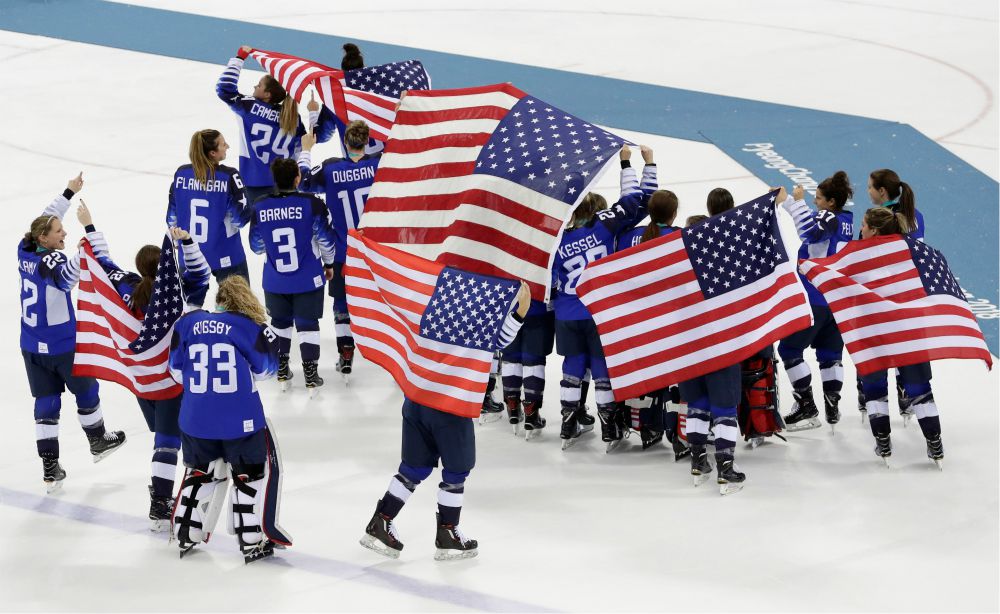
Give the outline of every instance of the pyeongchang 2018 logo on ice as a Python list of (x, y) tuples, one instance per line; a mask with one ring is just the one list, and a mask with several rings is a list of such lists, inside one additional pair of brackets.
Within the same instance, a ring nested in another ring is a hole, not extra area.
[(794, 182), (801, 185), (806, 192), (815, 193), (818, 183), (812, 176), (812, 171), (806, 168), (796, 166), (776, 151), (772, 143), (746, 143), (741, 151), (755, 154), (765, 162), (764, 167), (777, 170)]

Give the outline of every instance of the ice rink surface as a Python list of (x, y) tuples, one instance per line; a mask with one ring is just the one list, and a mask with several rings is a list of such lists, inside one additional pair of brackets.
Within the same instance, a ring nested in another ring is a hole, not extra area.
[[(0, 464), (0, 517), (6, 537), (0, 552), (0, 609), (18, 611), (411, 611), (734, 611), (996, 611), (998, 607), (998, 378), (980, 363), (953, 361), (934, 363), (934, 393), (941, 412), (946, 459), (941, 473), (926, 459), (921, 432), (893, 415), (893, 468), (887, 471), (872, 453), (871, 433), (855, 411), (854, 372), (848, 361), (842, 421), (835, 436), (826, 429), (795, 433), (751, 451), (739, 445), (736, 460), (749, 476), (744, 491), (723, 499), (711, 485), (692, 488), (686, 460), (676, 464), (665, 446), (642, 452), (635, 437), (610, 456), (594, 434), (564, 453), (552, 425), (532, 443), (514, 438), (505, 422), (477, 427), (478, 463), (468, 482), (462, 528), (480, 542), (480, 557), (452, 564), (432, 560), (437, 473), (420, 487), (397, 520), (405, 548), (399, 561), (387, 561), (356, 543), (398, 463), (401, 395), (386, 372), (361, 358), (347, 387), (334, 371), (335, 349), (330, 317), (323, 320), (322, 396), (310, 400), (301, 385), (283, 395), (274, 381), (262, 384), (261, 396), (279, 437), (286, 467), (281, 523), (295, 538), (294, 548), (245, 568), (233, 538), (220, 529), (203, 551), (181, 561), (164, 536), (146, 531), (151, 438), (133, 397), (114, 384), (101, 384), (107, 426), (127, 431), (124, 449), (94, 466), (74, 415), (72, 397), (65, 394), (60, 442), (68, 478), (60, 495), (45, 496), (33, 438), (32, 404), (17, 347), (20, 307), (13, 295), (0, 309), (3, 339), (5, 449)], [(909, 123), (995, 180), (997, 170), (997, 4), (985, 1), (956, 3), (884, 1), (633, 3), (619, 8), (604, 2), (483, 4), (386, 2), (371, 10), (299, 1), (282, 13), (271, 3), (179, 0), (170, 9), (328, 34), (345, 41), (357, 38)], [(233, 49), (222, 50), (215, 65), (0, 31), (0, 64), (8, 87), (0, 116), (1, 179), (7, 218), (0, 239), (11, 251), (0, 284), (15, 287), (14, 246), (30, 222), (80, 169), (87, 182), (82, 194), (119, 263), (129, 263), (140, 245), (159, 242), (170, 176), (186, 157), (191, 132), (213, 126), (238, 143), (236, 118), (214, 95), (214, 83)], [(711, 145), (617, 130), (656, 149), (661, 184), (679, 193), (682, 217), (699, 212), (708, 190), (722, 184), (742, 202), (760, 194), (766, 185)], [(552, 357), (543, 415), (557, 423), (559, 362)], [(610, 198), (618, 191), (613, 169), (597, 185)], [(866, 208), (863, 177), (852, 177), (860, 189), (856, 216)], [(928, 228), (927, 243), (961, 228)], [(259, 279), (263, 260), (250, 254), (251, 278)], [(67, 246), (83, 229), (69, 216)], [(321, 63), (339, 63), (338, 45), (333, 45)], [(369, 65), (411, 58), (366, 56)], [(335, 154), (328, 143), (318, 146), (313, 159)], [(240, 86), (246, 90), (259, 73), (246, 70)], [(782, 373), (784, 410), (791, 395)]]

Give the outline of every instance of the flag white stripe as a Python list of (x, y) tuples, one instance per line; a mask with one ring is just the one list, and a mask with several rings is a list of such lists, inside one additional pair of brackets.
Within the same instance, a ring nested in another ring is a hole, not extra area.
[(823, 286), (817, 285), (826, 298), (827, 302), (831, 303), (856, 296), (868, 295), (873, 293), (885, 300), (892, 302), (892, 298), (914, 290), (922, 289), (922, 284), (919, 278), (915, 277), (876, 288), (869, 288), (865, 286), (855, 285), (845, 286), (830, 290)]
[(437, 136), (459, 134), (472, 134), (483, 133), (488, 134), (493, 132), (499, 124), (501, 120), (491, 119), (469, 119), (465, 120), (455, 120), (441, 121), (429, 124), (421, 124), (407, 125), (396, 122), (392, 129), (391, 137), (396, 140), (419, 140)]
[(844, 343), (858, 342), (877, 335), (886, 335), (911, 330), (919, 330), (931, 327), (952, 326), (967, 328), (971, 331), (979, 331), (978, 327), (974, 320), (964, 316), (948, 315), (930, 315), (932, 316), (913, 317), (856, 328), (842, 333)]
[(406, 97), (406, 110), (417, 113), (422, 112), (437, 112), (465, 108), (472, 108), (488, 106), (493, 106), (509, 110), (516, 105), (520, 99), (504, 92), (493, 91), (484, 93), (440, 96), (425, 96), (415, 95)]
[(466, 221), (495, 228), (503, 234), (533, 246), (542, 244), (552, 240), (553, 234), (526, 224), (495, 210), (470, 204), (463, 204), (453, 209), (442, 211), (369, 211), (365, 212), (367, 226), (372, 228), (395, 227), (446, 228), (456, 221)]
[[(936, 295), (932, 297), (924, 297), (910, 301), (897, 303), (889, 301), (882, 301), (838, 310), (837, 315), (840, 321), (847, 322), (866, 315), (872, 315), (880, 313), (897, 311), (901, 309), (928, 309), (939, 306), (949, 306), (961, 309), (968, 309), (967, 303), (955, 297), (947, 295)], [(973, 317), (970, 312), (969, 318)]]
[(923, 339), (912, 339), (898, 343), (877, 345), (855, 352), (851, 352), (851, 356), (858, 365), (877, 358), (899, 354), (904, 354), (917, 351), (939, 349), (952, 347), (957, 348), (967, 348), (982, 349), (984, 345), (982, 339), (964, 335), (962, 336), (939, 336)]
[[(509, 257), (509, 253), (501, 246), (487, 244), (460, 237), (452, 236), (441, 243), (413, 244), (393, 244), (389, 243), (383, 244), (429, 260), (435, 260), (444, 253), (452, 253), (489, 263), (501, 262), (503, 257)], [(548, 285), (549, 268), (541, 267), (521, 259), (508, 262), (505, 271), (509, 276)]]
[[(101, 368), (118, 373), (127, 378), (138, 393), (151, 393), (169, 388), (176, 384), (170, 377), (166, 377), (147, 384), (141, 384), (137, 382), (135, 375), (131, 369), (125, 367), (119, 362), (115, 360), (104, 356), (93, 354), (76, 354), (74, 357), (74, 364), (87, 365)], [(165, 371), (161, 373), (167, 375)]]
[(403, 169), (419, 168), (435, 164), (471, 162), (476, 160), (484, 146), (474, 146), (472, 147), (441, 147), (425, 152), (408, 154), (390, 153), (385, 153), (380, 157), (379, 168)]

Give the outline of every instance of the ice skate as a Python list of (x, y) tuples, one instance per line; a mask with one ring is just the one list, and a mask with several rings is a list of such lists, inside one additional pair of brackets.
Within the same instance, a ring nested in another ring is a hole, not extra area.
[(289, 355), (280, 355), (277, 373), (277, 381), (278, 381), (282, 392), (287, 392), (291, 387), (291, 381), (293, 377), (289, 364)]
[(764, 436), (754, 436), (749, 439), (748, 444), (748, 449), (753, 450), (761, 446), (764, 441)]
[(940, 434), (926, 440), (927, 446), (927, 455), (935, 464), (939, 470), (943, 470), (943, 460), (944, 456), (943, 449), (943, 445)]
[(788, 431), (793, 432), (812, 429), (821, 427), (821, 423), (818, 417), (818, 410), (813, 399), (812, 390), (804, 390), (802, 391), (793, 391), (793, 395), (795, 399), (791, 412), (783, 418)]
[(713, 469), (708, 459), (707, 451), (704, 446), (691, 446), (691, 474), (693, 477), (693, 482), (696, 487), (706, 482), (710, 477)]
[(899, 376), (897, 370), (897, 384), (896, 388), (897, 394), (897, 399), (900, 415), (903, 419), (903, 424), (904, 428), (908, 428), (914, 416), (914, 411), (912, 407), (913, 403), (913, 399), (908, 396), (904, 388), (899, 382)]
[(874, 450), (875, 454), (881, 458), (887, 468), (891, 468), (889, 458), (892, 452), (892, 448), (891, 439), (889, 434), (885, 434), (883, 435), (875, 435), (875, 443)]
[(155, 532), (164, 532), (170, 530), (172, 517), (173, 505), (173, 499), (169, 496), (159, 496), (155, 495), (152, 486), (148, 486), (150, 498), (150, 506), (148, 516), (150, 520), (150, 531)]
[(244, 557), (244, 563), (248, 564), (253, 562), (259, 560), (273, 556), (274, 552), (275, 544), (267, 539), (263, 539), (256, 544), (240, 547)]
[(591, 414), (589, 412), (589, 408), (581, 402), (576, 411), (576, 420), (581, 434), (592, 431), (596, 422), (596, 418)]
[(435, 542), (436, 550), (434, 557), (438, 561), (474, 558), (478, 555), (478, 544), (477, 540), (466, 538), (457, 525), (444, 525), (440, 523), (440, 515), (436, 514), (438, 524)]
[(481, 409), (481, 413), (479, 419), (479, 424), (486, 424), (498, 421), (502, 417), (502, 413), (504, 409), (504, 405), (495, 401), (489, 392), (484, 397)]
[(742, 489), (746, 478), (745, 474), (737, 469), (732, 459), (719, 462), (717, 482), (720, 487), (720, 494), (724, 496), (738, 492)]
[(824, 393), (825, 418), (828, 425), (830, 425), (831, 430), (831, 434), (835, 434), (835, 426), (840, 420), (841, 415), (839, 409), (840, 394), (835, 392)]
[(524, 421), (524, 415), (522, 409), (521, 401), (519, 397), (506, 397), (505, 401), (509, 424), (512, 426), (514, 436), (518, 436), (519, 425)]
[(399, 540), (392, 519), (376, 511), (365, 529), (365, 534), (359, 542), (362, 546), (389, 558), (397, 559), (404, 546)]
[(531, 401), (523, 403), (525, 440), (530, 440), (540, 435), (542, 430), (546, 425), (546, 419), (540, 416), (538, 401)]
[(610, 453), (622, 445), (624, 438), (624, 434), (622, 426), (623, 411), (615, 406), (609, 407), (599, 408), (598, 412), (598, 416), (601, 422), (602, 437), (602, 441), (607, 444), (606, 453)]
[(317, 361), (305, 361), (302, 366), (306, 387), (310, 394), (310, 398), (314, 398), (318, 393), (318, 389), (324, 385), (324, 380), (318, 374), (318, 365)]
[(355, 348), (352, 346), (339, 348), (339, 358), (336, 367), (336, 371), (340, 373), (345, 384), (349, 384), (349, 376), (352, 372), (353, 356)]
[(121, 447), (126, 442), (126, 437), (123, 431), (106, 431), (102, 436), (88, 437), (90, 449), (94, 463), (97, 463)]
[(676, 434), (671, 442), (671, 444), (674, 454), (674, 461), (677, 462), (690, 455), (691, 453), (691, 448), (686, 444), (688, 443)]
[(867, 418), (866, 400), (865, 396), (863, 392), (862, 385), (860, 378), (858, 378), (857, 383), (857, 387), (858, 409), (861, 415), (861, 421), (863, 425)]
[(562, 450), (566, 450), (576, 443), (583, 431), (578, 421), (578, 416), (579, 410), (574, 408), (568, 408), (564, 406), (561, 411), (562, 421), (560, 431), (560, 437), (562, 441)]
[(66, 473), (57, 459), (51, 459), (43, 458), (43, 482), (46, 488), (46, 493), (51, 494), (60, 490), (62, 486), (63, 482), (66, 477)]
[(657, 431), (644, 426), (642, 426), (639, 432), (642, 449), (646, 450), (659, 443), (663, 440), (663, 431)]

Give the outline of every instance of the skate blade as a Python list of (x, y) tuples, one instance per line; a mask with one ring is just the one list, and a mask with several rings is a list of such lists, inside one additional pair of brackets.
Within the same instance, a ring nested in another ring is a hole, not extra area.
[(319, 385), (314, 387), (308, 388), (309, 396), (310, 399), (314, 399), (320, 395), (320, 389)]
[(392, 559), (398, 559), (400, 555), (400, 551), (387, 546), (372, 536), (367, 534), (365, 534), (359, 541), (360, 545), (377, 553)]
[(481, 413), (479, 420), (480, 425), (493, 423), (499, 421), (502, 416), (499, 412), (490, 412), (486, 413)]
[(341, 379), (345, 386), (349, 387), (351, 382), (349, 373), (341, 373)]
[(835, 436), (836, 434), (836, 423), (831, 423), (833, 424), (829, 424), (830, 428), (830, 436)]
[(170, 519), (150, 519), (149, 531), (156, 533), (167, 532), (171, 528), (171, 523)]
[(880, 457), (880, 459), (884, 464), (885, 468), (890, 469), (892, 469), (889, 458), (891, 458), (887, 456), (883, 457)]
[(753, 450), (759, 447), (763, 443), (764, 439), (763, 437), (753, 437), (749, 440), (748, 444), (749, 450)]
[(689, 449), (679, 453), (675, 453), (675, 457), (674, 459), (675, 463), (690, 456), (691, 453)]
[(59, 481), (48, 482), (44, 482), (46, 494), (52, 494), (61, 491), (63, 483), (63, 480), (57, 480)]
[(109, 456), (121, 448), (125, 444), (127, 440), (123, 438), (122, 443), (119, 445), (106, 451), (96, 455), (92, 455), (93, 461), (95, 463), (97, 463)]
[(519, 435), (519, 431), (520, 423), (511, 423), (513, 433), (514, 437)]
[(790, 432), (795, 432), (819, 428), (823, 425), (818, 418), (810, 418), (810, 419), (793, 424), (788, 424), (786, 421), (786, 430)]
[(179, 558), (183, 559), (190, 553), (191, 553), (194, 548), (195, 544), (191, 544), (187, 546), (181, 546), (179, 552)]
[(573, 446), (577, 442), (577, 438), (575, 436), (574, 438), (566, 439), (562, 440), (562, 444), (561, 449), (565, 451)]
[(719, 484), (720, 495), (725, 496), (739, 492), (743, 489), (743, 483), (733, 483), (728, 482)]
[(943, 459), (932, 459), (932, 460), (936, 466), (939, 471), (943, 471)]
[(280, 389), (282, 393), (288, 392), (291, 388), (291, 382), (288, 380), (284, 381), (279, 382)]
[(525, 441), (529, 441), (538, 437), (541, 433), (541, 429), (525, 429)]
[(624, 443), (624, 438), (618, 440), (612, 441), (607, 443), (606, 454), (610, 453), (614, 451), (620, 447)]
[(864, 424), (867, 418), (867, 414), (866, 410), (860, 410), (861, 419), (861, 423)]
[(710, 474), (706, 473), (707, 474), (697, 474), (699, 475), (692, 474), (693, 482), (694, 486), (697, 487), (707, 482), (711, 478)]
[(902, 415), (904, 428), (908, 428), (913, 417), (913, 414), (904, 414)]
[(244, 554), (244, 561), (245, 565), (264, 559), (272, 557), (274, 553), (273, 547), (268, 549), (256, 550), (249, 554)]
[(579, 430), (577, 436), (578, 437), (583, 434), (593, 431), (595, 425), (578, 425)]
[(460, 560), (474, 558), (478, 555), (478, 549), (464, 550), (436, 549), (434, 560), (441, 561)]

